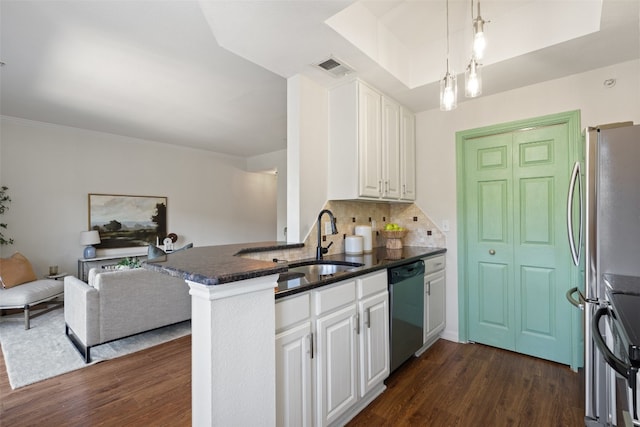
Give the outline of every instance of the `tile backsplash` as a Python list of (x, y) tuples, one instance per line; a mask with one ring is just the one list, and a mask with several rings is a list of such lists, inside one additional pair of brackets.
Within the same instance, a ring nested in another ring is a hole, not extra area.
[[(384, 237), (378, 231), (383, 229), (387, 223), (396, 223), (409, 231), (403, 240), (404, 246), (439, 247), (446, 247), (446, 237), (425, 214), (415, 204), (397, 203), (383, 203), (360, 201), (334, 201), (326, 202), (324, 209), (328, 209), (335, 215), (338, 235), (324, 235), (322, 245), (325, 247), (333, 242), (328, 254), (345, 252), (345, 236), (354, 234), (356, 225), (372, 225), (373, 237), (372, 243), (374, 247), (385, 246), (386, 242)], [(287, 260), (310, 258), (315, 256), (317, 233), (316, 224), (304, 240), (304, 248), (290, 250), (261, 253), (252, 253), (249, 257), (256, 259), (271, 260), (275, 258)], [(329, 221), (328, 215), (324, 215), (322, 219), (324, 232), (324, 223)]]

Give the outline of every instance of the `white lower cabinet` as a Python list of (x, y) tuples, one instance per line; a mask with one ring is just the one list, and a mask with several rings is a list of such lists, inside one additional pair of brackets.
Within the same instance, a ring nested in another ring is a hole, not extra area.
[(357, 320), (355, 298), (353, 304), (318, 318), (316, 322), (317, 339), (316, 386), (316, 410), (317, 414), (316, 425), (327, 425), (334, 421), (356, 403), (358, 398), (357, 389), (358, 367), (357, 352)]
[(276, 320), (276, 426), (304, 427), (313, 425), (313, 388), (312, 363), (313, 341), (309, 292), (278, 301), (275, 306)]
[(304, 323), (276, 335), (276, 360), (277, 366), (276, 370), (277, 409), (277, 426), (312, 426), (312, 393), (311, 350), (311, 323)]
[(423, 349), (427, 348), (433, 344), (439, 337), (441, 332), (445, 329), (446, 308), (446, 298), (445, 261), (444, 255), (437, 256), (425, 259), (424, 293), (425, 291), (424, 310)]
[(362, 330), (360, 332), (360, 397), (364, 397), (385, 379), (389, 376), (390, 371), (389, 328), (389, 302), (388, 293), (384, 291), (359, 301), (359, 309), (363, 322)]
[(277, 426), (314, 426), (343, 425), (365, 407), (386, 388), (383, 382), (389, 374), (389, 302), (387, 288), (387, 274), (385, 270), (342, 282), (276, 301), (276, 347), (277, 355), (276, 384)]

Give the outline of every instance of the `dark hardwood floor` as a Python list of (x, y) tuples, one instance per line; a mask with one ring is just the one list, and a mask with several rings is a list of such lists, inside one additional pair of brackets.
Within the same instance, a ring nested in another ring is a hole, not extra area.
[(18, 389), (12, 391), (9, 384), (3, 356), (0, 361), (0, 427), (9, 426), (165, 426), (191, 426), (191, 335), (126, 356), (97, 364)]
[(352, 421), (349, 426), (532, 426), (538, 427), (557, 426), (584, 426), (583, 384), (581, 375), (572, 371), (566, 366), (478, 344), (460, 344), (440, 340), (420, 357), (407, 362), (387, 380), (387, 390)]
[[(581, 377), (565, 366), (477, 344), (459, 344), (441, 340), (419, 358), (409, 361), (387, 380), (388, 389), (351, 422), (349, 426), (584, 426)], [(0, 358), (0, 426), (191, 426), (191, 337), (187, 336), (128, 356), (98, 364), (15, 390), (10, 389), (3, 358)]]

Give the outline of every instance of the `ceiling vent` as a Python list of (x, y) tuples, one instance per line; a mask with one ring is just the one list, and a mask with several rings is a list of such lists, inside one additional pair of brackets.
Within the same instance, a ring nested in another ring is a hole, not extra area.
[(334, 77), (337, 78), (343, 77), (354, 72), (352, 68), (340, 61), (334, 57), (330, 57), (323, 61), (316, 65), (316, 66), (325, 71)]

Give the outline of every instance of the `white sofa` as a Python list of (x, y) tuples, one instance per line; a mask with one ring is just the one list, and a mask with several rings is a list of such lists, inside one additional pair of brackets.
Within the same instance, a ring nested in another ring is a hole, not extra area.
[(126, 270), (103, 271), (96, 269), (89, 270), (88, 284), (72, 276), (65, 277), (64, 287), (65, 333), (88, 363), (90, 359), (90, 348), (107, 342), (175, 323), (191, 319), (191, 300), (187, 283), (182, 279), (140, 268)]

